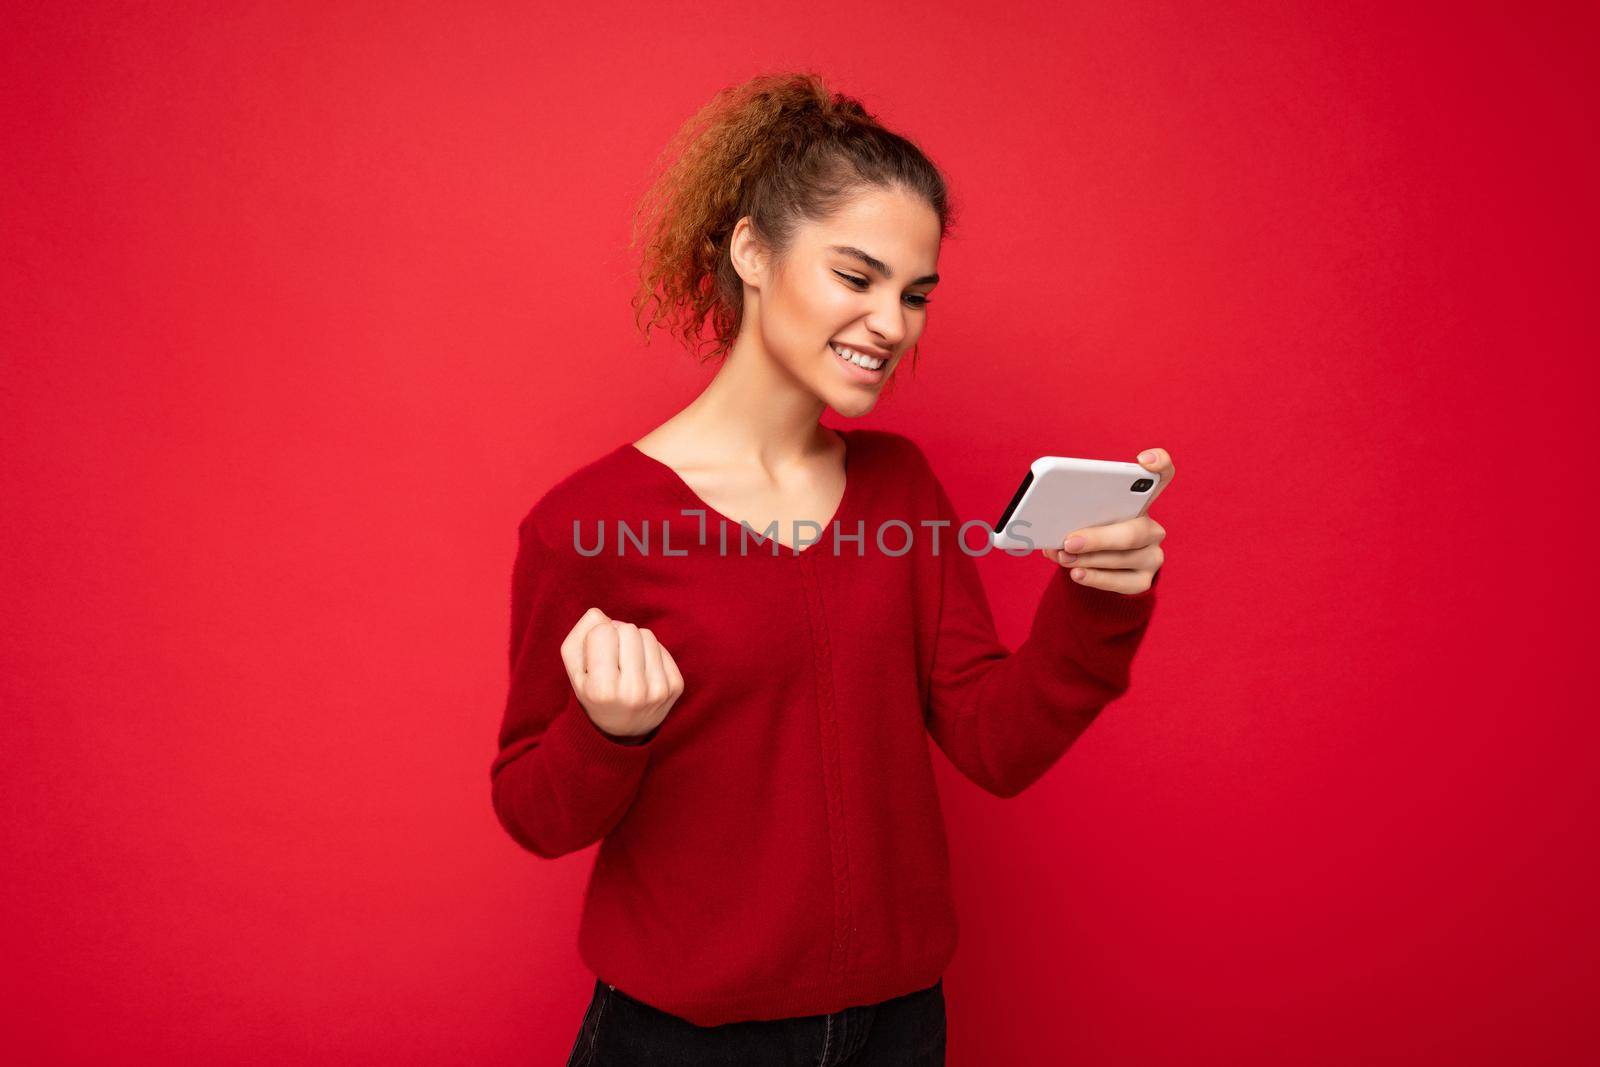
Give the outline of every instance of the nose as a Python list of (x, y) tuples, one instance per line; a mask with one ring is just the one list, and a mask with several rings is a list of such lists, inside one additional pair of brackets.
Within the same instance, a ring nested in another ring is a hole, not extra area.
[(875, 309), (873, 313), (868, 316), (867, 327), (876, 344), (887, 350), (896, 350), (904, 339), (906, 332), (905, 316), (896, 300), (894, 307), (888, 310)]

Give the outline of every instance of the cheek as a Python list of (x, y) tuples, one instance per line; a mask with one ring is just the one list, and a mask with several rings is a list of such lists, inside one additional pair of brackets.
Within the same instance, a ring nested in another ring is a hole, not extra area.
[(852, 332), (852, 324), (857, 324), (864, 313), (855, 295), (837, 286), (838, 291), (827, 291), (817, 295), (811, 312), (813, 332), (818, 336), (820, 344), (825, 347), (828, 341), (838, 336)]
[(827, 354), (827, 342), (845, 332), (861, 314), (857, 296), (845, 286), (823, 277), (807, 277), (802, 280), (791, 278), (790, 284), (780, 285), (763, 312), (763, 327), (773, 351), (783, 353), (786, 359), (806, 361)]
[(803, 291), (790, 290), (785, 296), (779, 311), (784, 331), (792, 340), (793, 346), (811, 349), (825, 347), (827, 342), (846, 328), (852, 318), (852, 309), (847, 293), (843, 297), (822, 287), (809, 287)]
[(801, 271), (790, 277), (791, 284), (785, 286), (784, 296), (785, 304), (798, 313), (816, 314), (847, 304), (849, 295), (842, 285), (832, 284), (826, 272)]

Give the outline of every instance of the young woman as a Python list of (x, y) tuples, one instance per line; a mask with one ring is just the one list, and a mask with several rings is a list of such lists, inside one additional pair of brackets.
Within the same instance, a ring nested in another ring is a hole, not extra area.
[[(640, 308), (657, 303), (643, 330), (668, 319), (691, 347), (704, 317), (712, 318), (721, 365), (706, 390), (665, 424), (579, 468), (548, 491), (521, 522), (512, 589), (511, 684), (491, 775), (495, 814), (520, 846), (549, 859), (601, 842), (586, 894), (577, 945), (597, 979), (570, 1064), (935, 1064), (945, 1060), (943, 974), (957, 943), (945, 838), (927, 737), (970, 779), (997, 796), (1014, 796), (1044, 773), (1108, 703), (1123, 693), (1153, 606), (1164, 530), (1148, 517), (1088, 529), (1040, 552), (1054, 564), (1025, 643), (1013, 654), (998, 640), (988, 602), (951, 501), (918, 445), (898, 432), (820, 425), (825, 408), (851, 419), (869, 412), (924, 328), (950, 214), (944, 178), (919, 149), (811, 75), (771, 75), (724, 91), (678, 134), (676, 155), (640, 208), (648, 223)], [(1171, 462), (1159, 448), (1140, 461), (1170, 478)]]

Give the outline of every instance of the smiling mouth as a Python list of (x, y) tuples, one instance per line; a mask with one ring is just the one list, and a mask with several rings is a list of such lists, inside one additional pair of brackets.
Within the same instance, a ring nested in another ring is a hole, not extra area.
[(847, 347), (843, 348), (836, 343), (830, 341), (829, 346), (841, 360), (869, 371), (881, 371), (890, 361), (886, 358), (879, 359), (855, 352)]

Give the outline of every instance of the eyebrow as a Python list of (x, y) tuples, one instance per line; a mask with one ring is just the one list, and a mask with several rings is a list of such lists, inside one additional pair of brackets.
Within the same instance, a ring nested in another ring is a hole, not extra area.
[[(850, 246), (831, 245), (828, 250), (854, 258), (881, 274), (887, 279), (893, 279), (893, 273), (887, 264), (861, 249)], [(919, 277), (908, 284), (917, 285), (927, 283), (938, 283), (939, 275), (935, 273)]]

